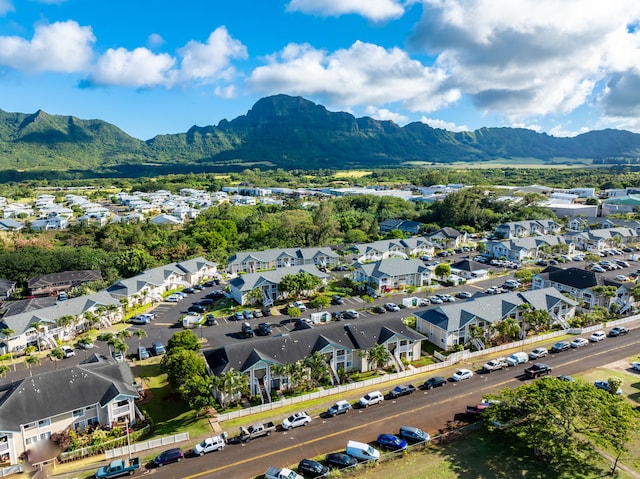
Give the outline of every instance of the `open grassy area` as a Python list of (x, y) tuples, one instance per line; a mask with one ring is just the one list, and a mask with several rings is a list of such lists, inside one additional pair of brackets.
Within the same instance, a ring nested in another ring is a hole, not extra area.
[[(403, 457), (378, 464), (372, 468), (362, 469), (346, 476), (352, 479), (368, 479), (392, 477), (407, 479), (437, 478), (442, 479), (514, 479), (518, 478), (531, 479), (572, 479), (583, 478), (588, 479), (602, 477), (610, 466), (604, 459), (595, 470), (580, 470), (574, 466), (563, 469), (555, 469), (545, 462), (535, 459), (528, 450), (519, 448), (498, 433), (490, 433), (483, 429), (464, 434), (457, 440), (441, 446), (437, 445), (420, 451), (412, 452)], [(631, 477), (624, 473), (620, 473), (619, 478), (626, 479)]]

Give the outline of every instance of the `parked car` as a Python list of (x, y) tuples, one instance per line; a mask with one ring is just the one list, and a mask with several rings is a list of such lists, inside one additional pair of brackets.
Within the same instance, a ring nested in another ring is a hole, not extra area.
[(187, 287), (182, 290), (183, 293), (192, 294), (194, 294), (196, 292), (195, 288), (191, 287)]
[(95, 347), (95, 344), (88, 338), (81, 338), (76, 345), (85, 350), (91, 349)]
[(457, 297), (461, 299), (468, 299), (472, 297), (472, 295), (470, 292), (466, 291), (461, 291), (457, 293), (456, 296)]
[(353, 310), (348, 310), (344, 312), (343, 315), (345, 319), (355, 319), (359, 317), (359, 313), (357, 311)]
[(244, 321), (244, 314), (243, 316), (242, 312), (235, 312), (230, 318), (231, 320), (238, 321)]
[(490, 373), (494, 371), (501, 370), (507, 367), (508, 365), (506, 358), (502, 357), (498, 357), (500, 358), (495, 358), (490, 360), (484, 364), (482, 370), (485, 372)]
[(361, 397), (358, 403), (361, 407), (366, 407), (377, 404), (381, 403), (384, 399), (383, 394), (379, 391), (374, 391), (369, 393), (368, 393)]
[(386, 303), (384, 306), (386, 310), (391, 312), (395, 312), (400, 310), (400, 308), (397, 304), (393, 303)]
[(314, 478), (321, 477), (327, 477), (330, 471), (329, 467), (325, 466), (319, 462), (314, 460), (308, 459), (304, 459), (298, 463), (297, 472), (301, 474), (306, 477)]
[(507, 357), (506, 360), (507, 364), (512, 367), (517, 365), (519, 364), (523, 364), (528, 362), (529, 358), (528, 354), (523, 352), (516, 352)]
[(425, 442), (430, 441), (430, 435), (427, 433), (416, 427), (410, 426), (401, 426), (399, 432), (399, 436), (404, 439), (410, 442)]
[(217, 324), (217, 321), (215, 317), (212, 313), (208, 313), (206, 316), (205, 320), (205, 324), (208, 326), (212, 326)]
[(607, 271), (604, 268), (598, 265), (594, 265), (596, 266), (593, 266), (592, 271), (599, 273), (604, 273)]
[(606, 337), (606, 333), (603, 331), (596, 331), (589, 337), (589, 341), (592, 342), (598, 342), (604, 340)]
[(456, 382), (458, 382), (464, 380), (469, 379), (473, 376), (473, 372), (471, 370), (462, 368), (464, 369), (460, 369), (453, 374), (451, 379)]
[(65, 345), (62, 346), (60, 346), (61, 351), (62, 350), (64, 359), (65, 358), (69, 358), (75, 356), (75, 352), (73, 348), (69, 346)]
[(632, 362), (630, 365), (633, 370), (639, 372), (640, 372), (640, 362)]
[(552, 346), (551, 351), (553, 353), (558, 353), (564, 351), (566, 351), (570, 349), (570, 343), (567, 341), (559, 341)]
[(183, 299), (181, 295), (176, 294), (172, 294), (165, 298), (166, 303), (167, 302), (176, 302), (176, 303), (182, 300)]
[(244, 310), (242, 313), (244, 319), (253, 319), (253, 317), (254, 317), (252, 312), (248, 310)]
[(124, 362), (125, 358), (123, 353), (120, 351), (114, 351), (112, 354), (112, 358), (117, 362)]
[(263, 314), (261, 310), (259, 309), (255, 309), (257, 310), (252, 311), (252, 314), (254, 318), (259, 318), (263, 317)]
[(176, 462), (180, 462), (184, 456), (180, 448), (171, 448), (161, 453), (154, 458), (153, 461), (154, 464), (159, 467), (171, 463)]
[(299, 309), (302, 312), (306, 311), (307, 308), (305, 304), (301, 301), (296, 301), (290, 305), (290, 307), (294, 307)]
[(579, 337), (571, 341), (570, 346), (572, 348), (579, 348), (585, 346), (589, 344), (589, 340)]
[(533, 350), (529, 353), (529, 358), (535, 360), (535, 359), (539, 359), (547, 356), (548, 355), (548, 351), (546, 348), (542, 347), (538, 347)]
[(386, 313), (386, 309), (382, 306), (374, 306), (371, 310), (373, 313), (378, 314), (382, 314)]
[(443, 300), (437, 296), (432, 296), (428, 298), (432, 304), (443, 304)]
[[(612, 393), (611, 388), (607, 380), (602, 380), (600, 381), (596, 381), (594, 382), (594, 386), (599, 389), (603, 390), (607, 392)], [(618, 395), (622, 395), (623, 393), (622, 389), (618, 388), (615, 394)]]
[(344, 304), (344, 300), (341, 296), (337, 295), (333, 295), (331, 300), (331, 304), (336, 305), (340, 305)]
[(344, 400), (340, 400), (328, 408), (327, 413), (329, 416), (333, 417), (339, 414), (347, 413), (351, 409), (351, 405), (348, 401)]
[(438, 387), (445, 386), (447, 382), (446, 378), (441, 376), (434, 376), (429, 378), (424, 382), (423, 387), (428, 390)]
[(206, 438), (194, 447), (193, 452), (195, 455), (202, 456), (205, 454), (221, 450), (226, 446), (226, 433), (223, 434)]
[(157, 341), (158, 342), (154, 342), (152, 346), (154, 351), (155, 355), (160, 355), (165, 354), (166, 350), (164, 346), (161, 342)]
[(361, 442), (352, 440), (349, 440), (347, 444), (346, 451), (347, 454), (361, 461), (374, 461), (378, 460), (380, 456), (380, 452), (366, 443)]
[(149, 319), (145, 317), (139, 315), (129, 319), (129, 323), (132, 324), (141, 325), (145, 325), (149, 323)]
[(330, 453), (325, 456), (325, 461), (327, 465), (331, 468), (344, 469), (342, 468), (353, 467), (359, 463), (357, 459), (349, 455), (342, 453)]
[(616, 275), (615, 278), (616, 280), (622, 282), (626, 282), (630, 281), (630, 279), (629, 277), (625, 275), (619, 274), (620, 275)]
[(559, 380), (569, 382), (575, 382), (576, 380), (572, 376), (566, 375), (560, 375), (556, 377)]
[(390, 398), (395, 399), (399, 397), (412, 394), (416, 389), (413, 385), (410, 384), (406, 385), (399, 385), (394, 387), (388, 394)]
[(141, 360), (148, 359), (150, 356), (148, 350), (143, 346), (139, 346), (138, 351), (138, 356), (139, 360)]
[(552, 370), (550, 366), (546, 364), (542, 363), (536, 363), (529, 367), (525, 369), (525, 373), (528, 377), (532, 378), (536, 378), (546, 374), (546, 376), (550, 374)]
[(270, 325), (267, 323), (262, 322), (264, 323), (259, 323), (255, 332), (259, 335), (262, 336), (266, 336), (272, 333), (272, 329)]
[(252, 326), (247, 322), (246, 322), (242, 324), (240, 334), (241, 337), (247, 339), (245, 338), (250, 338), (254, 336), (254, 332)]
[(306, 412), (297, 412), (282, 421), (282, 428), (285, 430), (289, 430), (297, 427), (304, 426), (308, 425), (312, 419), (310, 415)]
[(199, 304), (192, 304), (188, 309), (189, 312), (194, 312), (202, 314), (206, 312), (207, 310), (207, 308), (206, 307)]
[(408, 445), (407, 441), (395, 435), (391, 434), (380, 434), (377, 438), (377, 444), (382, 447), (395, 451), (402, 450), (406, 449)]
[(608, 336), (611, 337), (616, 337), (620, 336), (625, 335), (629, 332), (629, 329), (625, 327), (620, 326), (616, 326), (609, 331)]
[(268, 317), (272, 315), (271, 309), (269, 307), (265, 307), (261, 309), (261, 311), (264, 317)]

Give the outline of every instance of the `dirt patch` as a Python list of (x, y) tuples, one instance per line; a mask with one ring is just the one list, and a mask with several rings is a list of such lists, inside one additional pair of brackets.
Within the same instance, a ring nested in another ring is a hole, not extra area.
[(140, 393), (141, 398), (138, 402), (139, 405), (143, 405), (146, 404), (152, 400), (154, 396), (152, 391), (148, 386), (145, 381), (141, 381), (142, 383), (142, 390)]

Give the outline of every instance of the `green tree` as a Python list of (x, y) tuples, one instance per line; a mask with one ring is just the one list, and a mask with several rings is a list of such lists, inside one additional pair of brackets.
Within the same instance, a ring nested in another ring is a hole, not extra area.
[(58, 367), (58, 361), (62, 360), (64, 357), (64, 353), (61, 348), (57, 347), (50, 351), (51, 352), (47, 355), (53, 361), (54, 361), (56, 371)]
[(496, 333), (498, 342), (507, 342), (515, 340), (519, 338), (521, 331), (521, 327), (515, 319), (511, 318), (507, 318), (492, 325), (492, 330)]
[(230, 367), (229, 370), (214, 378), (213, 382), (214, 386), (219, 393), (219, 401), (222, 407), (224, 408), (228, 407), (232, 400), (239, 397), (244, 394), (248, 394), (249, 390), (249, 379), (247, 375)]
[(167, 374), (167, 380), (174, 390), (178, 391), (179, 387), (187, 380), (196, 376), (205, 376), (205, 365), (204, 360), (198, 352), (192, 350), (181, 348), (174, 348), (171, 350), (167, 349), (167, 354), (164, 355), (160, 364), (161, 370)]
[(34, 365), (38, 365), (40, 364), (40, 360), (38, 356), (36, 355), (30, 355), (25, 358), (24, 362), (29, 371), (29, 375), (32, 376), (32, 368)]
[(441, 263), (436, 266), (434, 273), (442, 280), (440, 281), (445, 281), (451, 274), (451, 268), (449, 264), (445, 263)]
[(500, 429), (500, 434), (508, 436), (508, 440), (524, 445), (532, 450), (535, 456), (561, 471), (569, 467), (579, 470), (585, 468), (592, 470), (597, 455), (595, 449), (596, 445), (609, 447), (616, 451), (625, 451), (632, 432), (637, 428), (637, 420), (630, 404), (618, 397), (607, 393), (579, 380), (574, 382), (560, 381), (552, 377), (547, 377), (513, 389), (504, 389), (497, 394), (489, 397), (494, 400), (493, 405), (485, 411), (483, 423), (491, 430)]
[(304, 358), (304, 365), (308, 368), (311, 381), (317, 386), (324, 384), (330, 381), (330, 371), (329, 366), (320, 352), (316, 351), (311, 355)]
[(312, 308), (325, 308), (330, 305), (331, 301), (331, 300), (328, 296), (324, 295), (317, 295), (310, 300), (309, 303)]
[(2, 364), (0, 364), (0, 377), (5, 378), (6, 378), (7, 375), (11, 368), (9, 366)]
[(249, 292), (246, 296), (247, 300), (249, 304), (254, 304), (262, 302), (263, 298), (263, 293), (261, 289), (259, 288), (255, 288)]
[(140, 347), (142, 338), (145, 337), (149, 336), (148, 335), (146, 331), (142, 329), (136, 329), (133, 334), (137, 337), (138, 341), (138, 350)]
[(184, 401), (188, 404), (190, 408), (196, 411), (196, 419), (202, 409), (202, 408), (213, 405), (212, 386), (212, 379), (206, 376), (194, 375), (186, 378), (178, 388), (178, 391)]
[(196, 334), (191, 330), (187, 329), (174, 334), (167, 342), (167, 352), (170, 353), (174, 349), (184, 349), (192, 351), (199, 351), (201, 347), (199, 340)]
[(385, 345), (381, 344), (377, 344), (366, 351), (365, 356), (369, 366), (369, 370), (375, 370), (381, 367), (386, 366), (391, 359), (391, 354)]

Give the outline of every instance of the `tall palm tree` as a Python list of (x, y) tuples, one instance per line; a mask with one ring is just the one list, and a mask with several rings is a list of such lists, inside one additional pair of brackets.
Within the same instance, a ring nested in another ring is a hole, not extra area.
[(378, 369), (380, 367), (386, 366), (391, 359), (391, 354), (387, 348), (387, 347), (382, 344), (377, 344), (366, 351), (365, 357), (369, 365), (369, 369), (372, 370)]
[(40, 360), (38, 356), (36, 355), (30, 355), (25, 358), (24, 362), (29, 371), (30, 376), (32, 376), (32, 366), (40, 364)]
[(232, 368), (214, 379), (214, 383), (217, 390), (221, 393), (220, 398), (220, 402), (223, 407), (227, 407), (233, 397), (235, 397), (238, 393), (243, 394), (247, 394), (249, 390), (249, 380), (248, 376), (241, 372)]
[(329, 366), (320, 352), (316, 351), (311, 356), (307, 356), (304, 360), (304, 364), (309, 370), (311, 381), (318, 386), (325, 382), (329, 377), (330, 373)]
[(105, 307), (108, 314), (109, 322), (113, 322), (114, 316), (119, 310), (118, 305), (117, 307), (115, 304), (111, 304)]
[(131, 332), (127, 329), (123, 329), (117, 333), (117, 336), (122, 340), (126, 339), (131, 337)]
[[(5, 335), (8, 340), (11, 336), (15, 334), (14, 330), (10, 328), (6, 328), (1, 330), (0, 331), (3, 335)], [(13, 352), (8, 343), (7, 341), (7, 347), (9, 350), (12, 366), (13, 364), (14, 373), (16, 369), (15, 363), (13, 361)]]
[(58, 361), (62, 360), (64, 357), (64, 353), (61, 348), (58, 347), (54, 349), (48, 355), (50, 359), (54, 361), (56, 371), (58, 368)]
[(73, 324), (76, 320), (75, 316), (69, 315), (65, 315), (56, 319), (56, 326), (62, 329), (63, 332), (63, 336), (67, 335), (65, 334), (69, 326)]
[(138, 348), (140, 348), (141, 339), (144, 337), (148, 336), (148, 335), (146, 331), (142, 329), (136, 329), (133, 334), (137, 337), (138, 341)]
[(89, 336), (91, 336), (93, 326), (100, 321), (99, 317), (89, 311), (88, 311), (83, 314), (84, 321), (88, 324), (89, 328)]
[(36, 331), (36, 335), (37, 347), (38, 351), (41, 351), (41, 342), (40, 340), (42, 331), (45, 325), (45, 323), (41, 321), (37, 321), (30, 324), (30, 326)]

